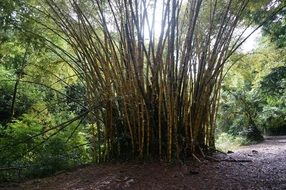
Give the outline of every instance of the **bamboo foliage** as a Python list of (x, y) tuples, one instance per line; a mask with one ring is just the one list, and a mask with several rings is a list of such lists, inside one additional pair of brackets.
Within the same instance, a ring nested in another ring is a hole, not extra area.
[[(83, 1), (71, 0), (43, 0), (46, 6), (40, 11), (54, 21), (58, 31), (60, 30), (67, 44), (72, 51), (73, 59), (67, 59), (85, 83), (86, 91), (86, 101), (92, 114), (99, 131), (104, 131), (104, 139), (97, 138), (99, 142), (103, 142), (99, 148), (99, 160), (118, 158), (141, 157), (158, 157), (169, 160), (196, 154), (201, 149), (214, 146), (214, 126), (222, 77), (223, 67), (233, 48), (231, 44), (235, 29), (239, 23), (248, 0), (152, 0), (87, 0)], [(101, 106), (94, 108), (100, 102)], [(156, 20), (159, 14), (161, 19)]]

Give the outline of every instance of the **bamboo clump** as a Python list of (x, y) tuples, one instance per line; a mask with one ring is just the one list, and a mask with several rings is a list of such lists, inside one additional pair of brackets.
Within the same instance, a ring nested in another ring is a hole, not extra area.
[[(55, 30), (68, 47), (67, 53), (59, 52), (62, 57), (69, 63), (84, 82), (86, 90), (85, 98), (93, 121), (97, 127), (96, 131), (98, 144), (96, 158), (100, 161), (120, 158), (125, 159), (138, 157), (143, 158), (161, 158), (169, 161), (196, 154), (208, 147), (214, 147), (215, 116), (217, 111), (218, 102), (224, 64), (231, 53), (233, 32), (241, 20), (241, 16), (249, 0), (236, 1), (232, 0), (223, 1), (219, 0), (113, 0), (88, 0), (84, 1), (70, 0), (43, 0), (46, 6), (40, 10), (55, 23)], [(161, 16), (159, 23), (155, 20), (159, 12)]]

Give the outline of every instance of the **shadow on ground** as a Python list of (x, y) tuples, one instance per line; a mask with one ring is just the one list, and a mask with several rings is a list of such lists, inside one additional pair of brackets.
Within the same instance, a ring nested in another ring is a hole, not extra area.
[(200, 163), (191, 163), (171, 165), (163, 163), (134, 163), (112, 164), (97, 166), (89, 166), (84, 168), (80, 168), (72, 172), (63, 172), (51, 177), (40, 179), (36, 179), (19, 184), (14, 184), (11, 186), (0, 187), (1, 190), (6, 189), (63, 189), (85, 190), (86, 189), (102, 190), (109, 189), (149, 189), (160, 190), (183, 189), (206, 190), (217, 189), (227, 190), (230, 189), (236, 190), (243, 189), (243, 190), (250, 189), (278, 189), (276, 190), (286, 189), (286, 136), (273, 136), (266, 137), (264, 142), (256, 145), (241, 147), (237, 152), (225, 155), (223, 154), (217, 154), (211, 159), (205, 160)]

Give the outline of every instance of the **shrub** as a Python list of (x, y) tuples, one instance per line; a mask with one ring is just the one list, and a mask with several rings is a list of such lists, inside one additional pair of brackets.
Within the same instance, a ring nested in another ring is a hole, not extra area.
[(234, 136), (230, 134), (226, 133), (222, 133), (217, 137), (216, 142), (216, 148), (221, 151), (226, 152), (229, 150), (235, 150), (239, 148), (239, 146), (243, 145), (248, 144), (248, 142), (246, 138), (241, 136)]

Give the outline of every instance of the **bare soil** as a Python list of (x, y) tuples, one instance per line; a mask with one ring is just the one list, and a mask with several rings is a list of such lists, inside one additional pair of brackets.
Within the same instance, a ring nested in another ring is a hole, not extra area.
[(286, 136), (274, 136), (266, 138), (261, 144), (242, 147), (237, 151), (228, 155), (220, 153), (201, 161), (201, 163), (195, 162), (179, 163), (172, 165), (158, 162), (146, 163), (137, 162), (116, 164), (109, 164), (97, 166), (89, 166), (77, 169), (71, 172), (62, 172), (47, 178), (31, 180), (23, 183), (2, 187), (0, 186), (0, 190), (9, 189), (38, 189), (49, 190), (56, 189), (63, 190), (67, 189), (76, 190), (94, 190), (137, 189), (171, 190), (190, 189), (199, 190), (204, 189), (209, 190), (216, 189), (229, 190), (250, 189), (257, 190), (261, 189), (282, 190), (286, 189)]

